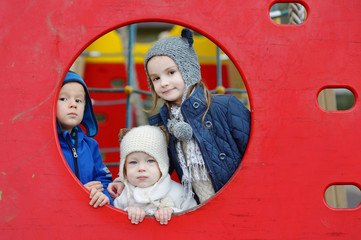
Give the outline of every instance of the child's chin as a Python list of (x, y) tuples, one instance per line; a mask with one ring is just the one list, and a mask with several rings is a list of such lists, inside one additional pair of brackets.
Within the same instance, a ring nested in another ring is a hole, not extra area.
[(137, 187), (142, 188), (146, 188), (152, 186), (148, 184), (138, 184)]

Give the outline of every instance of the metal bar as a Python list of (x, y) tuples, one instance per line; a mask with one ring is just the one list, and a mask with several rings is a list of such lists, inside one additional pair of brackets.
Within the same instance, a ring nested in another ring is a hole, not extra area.
[[(135, 40), (136, 26), (135, 24), (131, 24), (130, 26), (129, 24), (129, 38), (128, 57), (128, 86), (133, 86), (133, 78), (134, 74), (133, 70), (134, 68), (133, 63), (134, 65), (133, 54), (133, 48)], [(131, 98), (131, 94), (127, 95), (126, 117), (126, 126), (127, 128), (131, 128), (132, 124), (132, 117)]]
[(277, 10), (276, 11), (272, 11), (270, 12), (270, 16), (272, 19), (275, 18), (283, 16), (288, 15), (288, 10), (282, 10), (284, 11)]
[(228, 93), (246, 93), (248, 92), (244, 89), (234, 89), (228, 88), (224, 90)]
[(222, 67), (220, 55), (220, 49), (217, 45), (217, 86), (222, 86)]
[(104, 164), (108, 167), (119, 167), (119, 162), (114, 162), (110, 163), (106, 163)]
[(133, 92), (136, 93), (145, 95), (152, 96), (151, 92), (140, 90), (138, 90), (134, 89)]
[[(108, 93), (125, 92), (125, 89), (123, 88), (110, 89), (108, 88), (89, 88), (88, 91), (91, 92), (104, 92)], [(133, 93), (143, 94), (146, 95), (150, 96), (152, 95), (151, 92), (147, 91), (140, 90), (134, 89), (133, 88)]]
[(91, 92), (108, 92), (106, 93), (113, 92), (124, 92), (124, 88), (111, 88), (113, 89), (107, 88), (88, 88), (88, 91)]
[[(243, 89), (234, 89), (226, 88), (225, 91), (225, 93), (247, 93), (247, 91)], [(217, 90), (215, 89), (209, 91), (214, 94), (215, 93), (217, 93)]]

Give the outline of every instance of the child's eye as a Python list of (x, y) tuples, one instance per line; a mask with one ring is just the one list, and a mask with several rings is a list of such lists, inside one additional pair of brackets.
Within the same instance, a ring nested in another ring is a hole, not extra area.
[(137, 164), (137, 162), (135, 161), (129, 161), (128, 164), (133, 165)]
[(172, 75), (177, 71), (173, 70), (170, 70), (169, 73), (171, 75)]
[(76, 101), (75, 99), (76, 103), (82, 103), (84, 101), (80, 99), (76, 99)]
[(64, 97), (59, 97), (59, 101), (66, 101), (66, 98)]
[(157, 162), (153, 159), (148, 159), (147, 162), (151, 164)]
[(154, 77), (152, 80), (153, 82), (159, 80), (161, 78), (157, 77)]

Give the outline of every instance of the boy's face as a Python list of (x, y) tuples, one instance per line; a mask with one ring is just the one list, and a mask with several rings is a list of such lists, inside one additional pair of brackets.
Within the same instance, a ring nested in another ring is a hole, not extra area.
[(85, 107), (85, 91), (83, 87), (80, 83), (74, 82), (71, 82), (64, 84), (60, 91), (57, 103), (57, 118), (61, 125), (62, 130), (71, 132), (74, 127), (80, 124), (83, 118), (84, 111)]
[(176, 64), (170, 57), (166, 56), (154, 56), (148, 61), (147, 66), (148, 74), (150, 78), (151, 83), (153, 86), (154, 90), (159, 97), (168, 102), (172, 102), (177, 105), (180, 106), (185, 88), (185, 83), (182, 77), (181, 73)]
[(154, 158), (143, 152), (133, 152), (128, 155), (125, 162), (126, 176), (127, 180), (133, 185), (137, 187), (144, 188), (154, 185), (161, 177), (161, 172), (157, 162)]

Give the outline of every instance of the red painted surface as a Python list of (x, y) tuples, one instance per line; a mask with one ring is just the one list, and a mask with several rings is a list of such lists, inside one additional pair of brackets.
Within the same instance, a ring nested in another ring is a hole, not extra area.
[[(361, 187), (359, 138), (361, 134), (359, 97), (361, 69), (361, 2), (357, 0), (343, 1), (329, 1), (317, 0), (301, 1), (307, 8), (308, 18), (304, 24), (297, 26), (275, 25), (267, 15), (274, 1), (233, 0), (221, 1), (188, 0), (120, 1), (112, 0), (76, 1), (1, 1), (0, 6), (0, 54), (1, 83), (0, 158), (0, 239), (107, 239), (111, 238), (194, 239), (360, 239), (360, 208), (349, 210), (336, 210), (328, 208), (323, 199), (324, 191), (332, 183), (351, 183)], [(55, 104), (60, 82), (76, 57), (93, 41), (106, 32), (123, 25), (147, 20), (172, 22), (190, 27), (215, 41), (232, 59), (245, 80), (252, 108), (252, 129), (250, 141), (241, 168), (230, 182), (215, 197), (195, 211), (173, 218), (168, 226), (160, 226), (154, 219), (147, 219), (140, 225), (131, 225), (124, 213), (111, 207), (95, 209), (87, 205), (88, 195), (70, 172), (62, 156), (57, 141), (55, 123)], [(355, 93), (355, 106), (350, 110), (342, 112), (326, 112), (317, 105), (317, 93), (327, 86), (347, 86)]]

